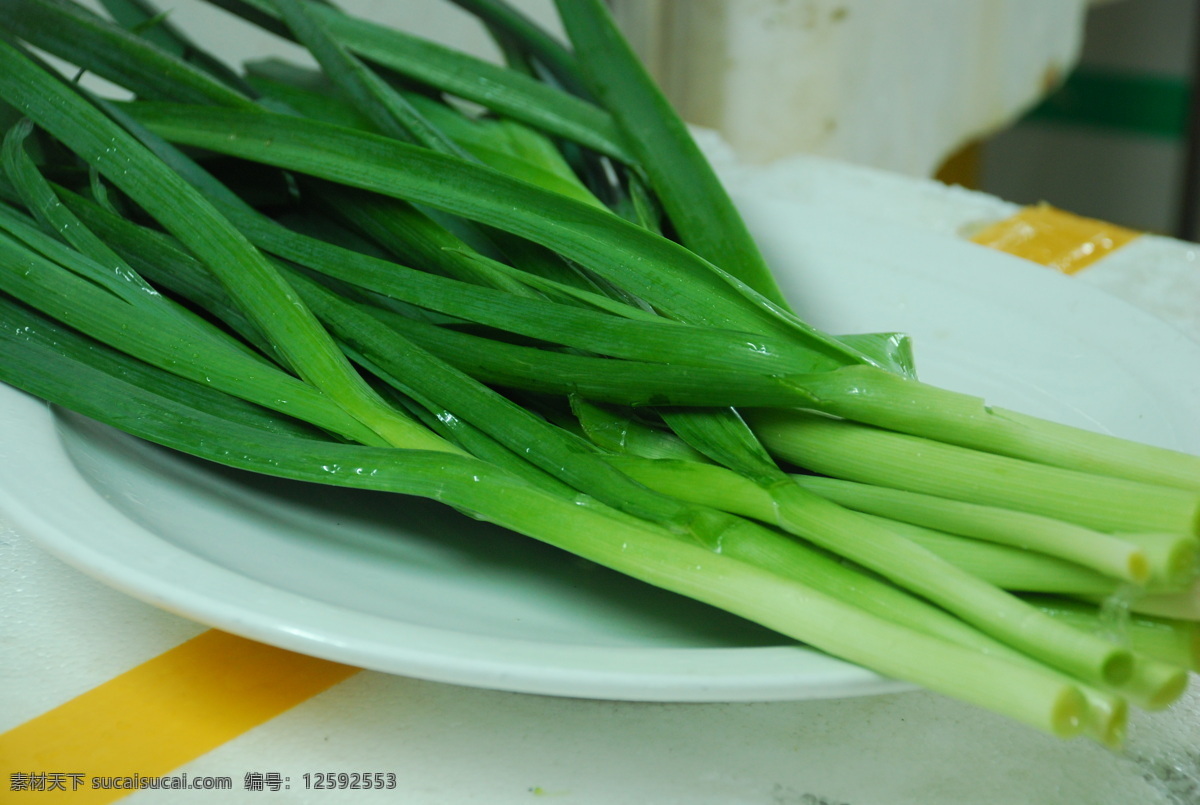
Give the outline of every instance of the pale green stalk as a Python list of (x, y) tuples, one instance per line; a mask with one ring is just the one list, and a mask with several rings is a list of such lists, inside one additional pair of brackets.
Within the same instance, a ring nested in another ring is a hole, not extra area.
[[(1175, 572), (1175, 562), (1155, 551), (1156, 563), (1152, 566), (1146, 550), (1131, 542), (1063, 521), (1017, 511), (820, 476), (795, 475), (795, 481), (806, 489), (851, 509), (924, 526), (946, 532), (1054, 555), (1119, 579), (1139, 583), (1147, 582), (1153, 572), (1157, 577), (1170, 578)], [(1185, 542), (1190, 538), (1178, 537), (1172, 541)]]
[(1170, 664), (1200, 672), (1200, 622), (1156, 617), (1135, 612), (1113, 614), (1105, 611), (1103, 607), (1055, 596), (1025, 596), (1026, 600), (1048, 614), (1094, 632), (1108, 634), (1126, 642), (1136, 650)]
[(762, 409), (746, 414), (759, 437), (778, 458), (820, 473), (844, 479), (1005, 508), (1012, 508), (1074, 523), (1105, 532), (1163, 532), (1196, 536), (1200, 527), (1200, 493), (1084, 473), (1029, 462), (816, 415)]
[(990, 452), (1085, 472), (1200, 492), (1200, 456), (1160, 448), (1060, 424), (986, 404), (983, 399), (930, 386), (867, 367), (854, 366), (804, 380), (804, 388), (814, 396), (813, 407), (824, 412), (873, 425)]
[[(750, 480), (716, 466), (699, 464), (677, 473), (671, 470), (681, 462), (612, 458), (625, 473), (662, 492), (777, 525), (856, 562), (947, 609), (988, 634), (1087, 682), (1117, 685), (1131, 673), (1131, 656), (1111, 643), (1065, 628), (1003, 591), (984, 582), (872, 520), (804, 491), (792, 482), (767, 490)], [(704, 474), (711, 482), (702, 486), (695, 480)]]

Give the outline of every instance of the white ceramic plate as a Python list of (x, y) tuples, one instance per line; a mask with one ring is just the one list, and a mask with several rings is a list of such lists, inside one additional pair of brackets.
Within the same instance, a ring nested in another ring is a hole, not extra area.
[[(148, 445), (2, 387), (0, 399), (0, 514), (74, 566), (142, 600), (201, 622), (272, 644), (373, 669), (460, 684), (556, 695), (658, 701), (772, 700), (862, 695), (907, 687), (785, 641), (759, 627), (635, 582), (521, 537), (469, 520), (430, 502), (270, 480), (211, 466)], [(1200, 396), (1200, 347), (1165, 325), (1073, 280), (966, 243), (879, 225), (864, 234), (854, 220), (788, 202), (744, 201), (747, 216), (789, 294), (812, 323), (835, 332), (897, 330), (912, 333), (923, 378), (985, 396), (997, 404), (1162, 445), (1200, 453), (1200, 425), (1192, 406)]]

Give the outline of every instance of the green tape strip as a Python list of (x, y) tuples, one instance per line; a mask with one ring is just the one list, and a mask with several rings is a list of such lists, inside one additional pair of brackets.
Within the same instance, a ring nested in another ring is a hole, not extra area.
[(1178, 76), (1121, 73), (1082, 67), (1075, 70), (1060, 87), (1027, 115), (1024, 120), (1060, 124), (1088, 126), (1169, 139), (1182, 139), (1187, 131), (1190, 84), (1185, 78)]

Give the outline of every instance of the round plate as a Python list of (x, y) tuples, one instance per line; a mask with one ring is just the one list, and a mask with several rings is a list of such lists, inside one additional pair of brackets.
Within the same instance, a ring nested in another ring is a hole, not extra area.
[[(864, 695), (909, 687), (789, 642), (756, 625), (644, 585), (541, 544), (463, 517), (429, 501), (280, 481), (217, 467), (155, 447), (2, 386), (0, 393), (0, 511), (12, 525), (84, 572), (153, 605), (231, 632), (294, 650), (386, 672), (496, 689), (582, 697), (666, 701), (772, 700)], [(866, 234), (853, 218), (789, 201), (743, 199), (746, 217), (802, 316), (832, 332), (901, 331), (913, 335), (920, 374), (930, 382), (985, 396), (998, 405), (1189, 452), (1200, 452), (1200, 424), (1191, 408), (1200, 396), (1200, 347), (1168, 326), (1076, 281), (968, 243), (876, 223)]]

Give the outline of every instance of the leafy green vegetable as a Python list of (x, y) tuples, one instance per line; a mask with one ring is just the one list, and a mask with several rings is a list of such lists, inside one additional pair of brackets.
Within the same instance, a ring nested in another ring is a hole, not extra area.
[[(499, 0), (455, 0), (489, 26), (510, 66), (492, 64), (309, 0), (220, 0), (215, 4), (310, 50), (318, 69), (274, 61), (227, 67), (143, 0), (104, 0), (111, 19), (65, 0), (0, 0), (0, 99), (5, 105), (0, 202), (0, 380), (135, 435), (216, 462), (286, 478), (430, 497), (640, 579), (757, 621), (791, 639), (1000, 712), (1061, 737), (1081, 732), (1110, 747), (1120, 744), (1128, 703), (1154, 710), (1181, 696), (1194, 660), (1196, 606), (1200, 459), (1037, 420), (918, 382), (908, 340), (891, 332), (831, 336), (793, 314), (714, 172), (596, 0), (559, 2), (566, 45)], [(1097, 598), (1131, 594), (1144, 622), (1129, 645), (1096, 625)], [(132, 98), (101, 98), (37, 60), (31, 46), (121, 86)]]

